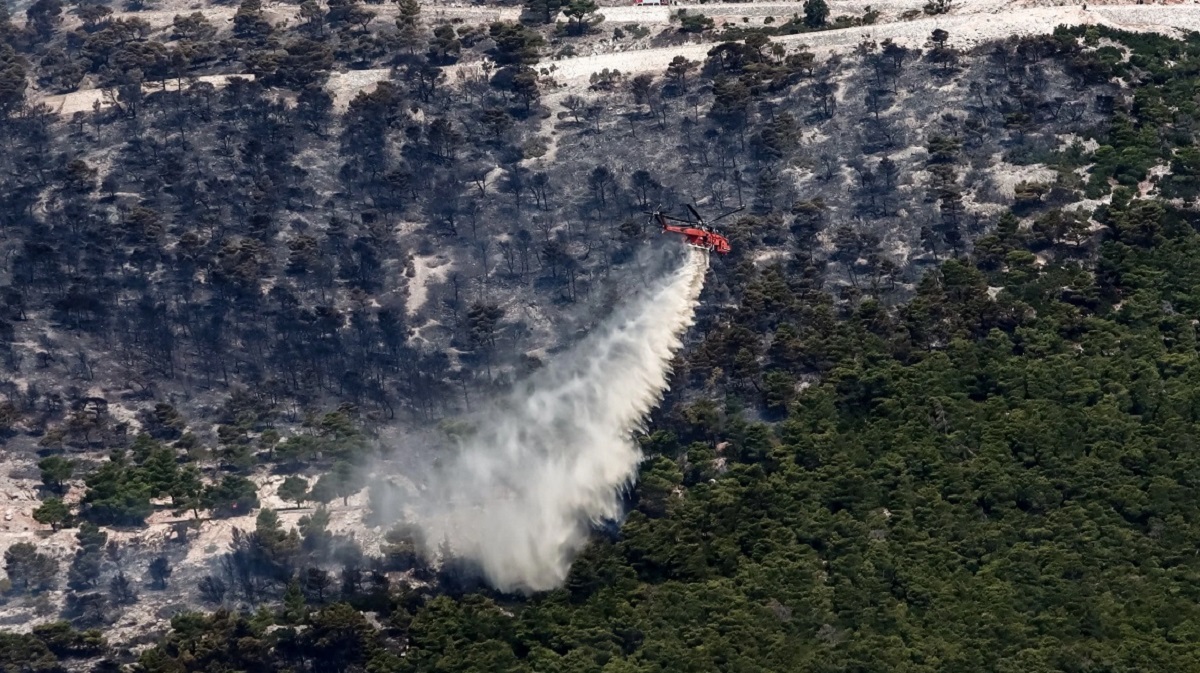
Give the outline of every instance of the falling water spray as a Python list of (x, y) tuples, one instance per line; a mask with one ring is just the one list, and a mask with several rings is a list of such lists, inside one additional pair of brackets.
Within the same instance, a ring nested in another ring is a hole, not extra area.
[(420, 496), (397, 505), (395, 514), (421, 530), (428, 555), (447, 543), (455, 555), (477, 563), (490, 583), (500, 590), (528, 592), (554, 588), (565, 580), (571, 561), (586, 543), (590, 528), (596, 523), (619, 518), (621, 494), (633, 481), (642, 454), (632, 437), (667, 388), (671, 359), (680, 347), (682, 334), (691, 325), (708, 264), (706, 252), (690, 248), (684, 261), (626, 301), (591, 334), (554, 359), (472, 421), (472, 431), (462, 438), (453, 456), (424, 478)]

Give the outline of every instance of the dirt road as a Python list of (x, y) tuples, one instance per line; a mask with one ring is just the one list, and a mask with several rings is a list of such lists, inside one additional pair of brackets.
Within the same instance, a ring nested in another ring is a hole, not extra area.
[[(881, 41), (888, 38), (906, 46), (922, 46), (935, 28), (949, 31), (951, 44), (959, 48), (968, 49), (984, 42), (1007, 37), (1048, 33), (1059, 25), (1096, 24), (1137, 31), (1154, 31), (1171, 34), (1200, 29), (1200, 5), (1114, 6), (1073, 6), (1051, 7), (1025, 6), (1032, 3), (997, 2), (982, 0), (961, 11), (950, 14), (907, 21), (779, 37), (772, 40), (794, 48), (804, 45), (815, 51), (834, 51), (852, 48), (865, 38)], [(586, 82), (592, 73), (606, 69), (615, 69), (625, 73), (662, 72), (674, 56), (681, 55), (692, 60), (703, 60), (713, 44), (706, 43), (669, 48), (622, 52), (558, 60), (547, 63), (558, 81), (568, 84)]]
[[(1200, 5), (1194, 0), (1169, 4), (1142, 5), (1126, 2), (1079, 2), (1072, 0), (974, 0), (959, 3), (950, 14), (906, 20), (895, 20), (901, 13), (924, 6), (924, 0), (841, 0), (831, 3), (835, 14), (862, 14), (868, 5), (885, 13), (879, 24), (774, 38), (791, 49), (803, 46), (818, 52), (848, 50), (866, 38), (881, 41), (888, 38), (907, 46), (922, 47), (934, 29), (947, 30), (954, 46), (965, 49), (999, 38), (1047, 33), (1059, 25), (1102, 25), (1134, 31), (1155, 31), (1173, 35), (1200, 29)], [(624, 73), (663, 72), (675, 55), (702, 61), (713, 45), (709, 42), (666, 48), (633, 50), (544, 61), (540, 67), (551, 69), (553, 78), (571, 90), (586, 87), (591, 74), (608, 68)], [(670, 12), (684, 7), (725, 19), (773, 16), (782, 18), (802, 10), (803, 2), (783, 3), (680, 5), (665, 7), (607, 7), (601, 11), (613, 22), (666, 23)], [(368, 90), (391, 75), (386, 68), (332, 74), (328, 85), (338, 108), (342, 110), (359, 91)], [(39, 98), (63, 116), (90, 110), (96, 101), (105, 102), (101, 90), (93, 89)], [(490, 20), (489, 9), (440, 6), (426, 10), (427, 19), (439, 12), (444, 18), (460, 14), (479, 20)], [(232, 77), (253, 78), (249, 75), (214, 75), (197, 78), (220, 87)], [(452, 82), (460, 72), (475, 69), (478, 65), (466, 64), (448, 69), (447, 76)], [(163, 21), (172, 12), (136, 13)], [(217, 15), (228, 8), (204, 10)], [(159, 84), (148, 85), (147, 92), (159, 89)], [(514, 14), (513, 9), (492, 12)], [(284, 14), (287, 8), (272, 8)]]

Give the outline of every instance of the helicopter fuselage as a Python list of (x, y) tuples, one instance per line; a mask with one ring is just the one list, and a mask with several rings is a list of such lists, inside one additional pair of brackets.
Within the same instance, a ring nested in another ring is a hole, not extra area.
[(664, 233), (669, 232), (683, 235), (689, 245), (700, 248), (723, 255), (731, 253), (731, 246), (725, 237), (712, 231), (703, 228), (688, 226), (680, 226), (668, 224), (665, 218), (660, 217), (659, 222)]

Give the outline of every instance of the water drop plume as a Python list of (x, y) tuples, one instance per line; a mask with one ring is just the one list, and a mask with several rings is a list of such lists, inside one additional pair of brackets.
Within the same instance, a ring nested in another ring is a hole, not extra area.
[(469, 422), (472, 430), (460, 439), (454, 455), (425, 477), (419, 498), (407, 498), (395, 513), (419, 529), (429, 553), (448, 544), (454, 555), (476, 563), (491, 584), (502, 591), (531, 592), (557, 587), (565, 580), (571, 561), (586, 543), (592, 525), (620, 517), (621, 495), (634, 478), (641, 454), (632, 436), (667, 388), (670, 363), (692, 321), (708, 265), (707, 253), (689, 248), (686, 258), (629, 298), (589, 334)]

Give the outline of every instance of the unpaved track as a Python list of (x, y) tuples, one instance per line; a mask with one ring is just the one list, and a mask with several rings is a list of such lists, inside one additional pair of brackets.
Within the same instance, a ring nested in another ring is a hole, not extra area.
[[(743, 17), (773, 17), (781, 22), (789, 17), (803, 13), (803, 2), (767, 2), (761, 3), (678, 4), (673, 6), (643, 7), (628, 5), (601, 8), (600, 13), (610, 23), (664, 24), (669, 22), (671, 13), (681, 9), (711, 16), (718, 20), (738, 21)], [(461, 20), (468, 23), (486, 23), (496, 21), (518, 21), (522, 13), (521, 8), (501, 7), (455, 7), (431, 2), (422, 7), (422, 16), (427, 23), (435, 23), (448, 20)], [(137, 18), (146, 22), (157, 31), (171, 26), (175, 16), (200, 13), (218, 27), (231, 23), (237, 6), (190, 7), (185, 4), (176, 4), (174, 8), (113, 13), (112, 18)], [(883, 13), (886, 20), (907, 10), (920, 10), (926, 0), (834, 0), (830, 3), (832, 16), (864, 14), (868, 7)], [(265, 3), (263, 11), (266, 19), (272, 23), (287, 21), (293, 24), (300, 20), (298, 5)], [(376, 22), (390, 22), (398, 12), (394, 5), (388, 3), (380, 5), (367, 5), (366, 9), (374, 13)], [(81, 24), (74, 12), (64, 14), (64, 29), (74, 29)], [(1014, 0), (976, 0), (983, 6), (1006, 6)], [(23, 22), (24, 14), (18, 14), (14, 19), (19, 23)]]
[[(880, 41), (890, 39), (908, 47), (921, 47), (936, 28), (948, 31), (953, 46), (966, 50), (991, 40), (1048, 33), (1059, 25), (1102, 25), (1134, 31), (1152, 31), (1177, 35), (1189, 31), (1200, 31), (1200, 4), (1138, 5), (1130, 3), (1085, 3), (1066, 0), (961, 0), (951, 14), (905, 21), (883, 22), (874, 25), (779, 37), (773, 40), (794, 49), (804, 46), (818, 53), (851, 49), (865, 38)], [(703, 60), (714, 44), (709, 42), (665, 48), (645, 49), (544, 61), (540, 67), (549, 68), (558, 84), (573, 90), (585, 87), (591, 74), (606, 69), (627, 73), (662, 73), (673, 58), (680, 55), (695, 61)], [(746, 16), (775, 16), (782, 18), (802, 10), (803, 2), (787, 3), (680, 5), (672, 7), (702, 10), (706, 15), (727, 18)], [(338, 109), (343, 109), (359, 91), (369, 90), (390, 75), (386, 68), (332, 74), (328, 85)], [(831, 3), (835, 14), (861, 14), (868, 5), (884, 12), (885, 18), (923, 6), (924, 0), (846, 0)], [(62, 116), (90, 110), (97, 100), (104, 104), (102, 90), (92, 89), (40, 98)], [(609, 7), (601, 10), (618, 21), (652, 23), (668, 21), (667, 7)], [(427, 19), (440, 11), (447, 15), (491, 11), (472, 8), (426, 8)], [(249, 75), (213, 75), (196, 78), (220, 87), (232, 77), (253, 78)], [(459, 73), (477, 69), (477, 65), (465, 64), (446, 69), (449, 81), (454, 81)], [(162, 88), (156, 84), (147, 86), (148, 92)], [(225, 7), (208, 11), (225, 12)]]
[[(42, 97), (39, 101), (49, 106), (57, 114), (64, 116), (71, 116), (78, 112), (84, 112), (91, 111), (97, 102), (103, 107), (107, 106), (104, 89), (86, 89), (65, 94), (51, 95)], [(224, 87), (229, 80), (236, 77), (252, 80), (256, 77), (252, 74), (239, 74), (235, 75), (212, 75), (195, 77), (192, 81), (209, 83), (218, 88)], [(164, 90), (175, 90), (178, 86), (178, 81), (173, 79), (162, 82), (147, 83), (143, 85), (143, 91), (147, 94)]]
[[(1060, 7), (1024, 7), (999, 11), (981, 11), (963, 12), (908, 21), (778, 37), (772, 40), (790, 47), (806, 46), (815, 51), (835, 51), (851, 48), (867, 38), (877, 41), (889, 39), (906, 46), (920, 47), (928, 40), (932, 31), (939, 28), (948, 31), (953, 46), (967, 50), (985, 42), (1013, 36), (1046, 34), (1059, 25), (1096, 24), (1137, 31), (1153, 31), (1176, 35), (1181, 31), (1200, 30), (1200, 5), (1138, 6), (1090, 6), (1085, 10), (1081, 5)], [(706, 43), (667, 48), (614, 53), (544, 62), (544, 67), (552, 67), (555, 79), (564, 84), (586, 81), (592, 73), (607, 69), (615, 69), (624, 73), (661, 72), (676, 55), (693, 60), (703, 60), (713, 45)], [(994, 9), (996, 4), (984, 1), (973, 7)]]
[[(699, 5), (681, 4), (671, 6), (647, 7), (632, 6), (602, 7), (598, 13), (604, 16), (605, 22), (620, 23), (662, 24), (669, 22), (670, 14), (681, 9), (709, 16), (719, 23), (722, 19), (730, 21), (739, 21), (743, 17), (772, 17), (781, 23), (794, 15), (803, 15), (803, 2), (763, 2), (759, 3), (719, 3)], [(835, 0), (830, 2), (831, 16), (864, 14), (868, 7), (881, 12), (887, 18), (909, 10), (921, 10), (926, 0)], [(981, 4), (1007, 5), (1008, 0), (980, 0)]]

